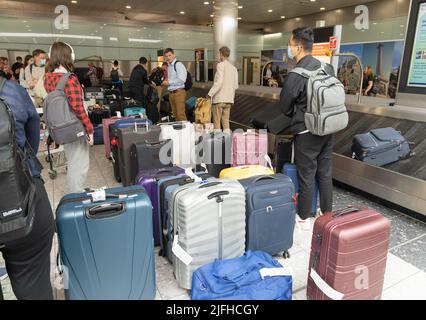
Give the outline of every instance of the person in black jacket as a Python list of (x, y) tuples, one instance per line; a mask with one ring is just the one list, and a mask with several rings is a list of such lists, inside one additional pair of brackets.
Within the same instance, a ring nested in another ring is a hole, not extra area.
[[(290, 131), (295, 135), (294, 148), (295, 163), (297, 167), (299, 184), (300, 186), (298, 213), (301, 220), (298, 222), (304, 222), (304, 226), (309, 227), (310, 222), (309, 218), (315, 215), (312, 211), (312, 205), (314, 194), (314, 185), (315, 177), (317, 177), (320, 193), (320, 208), (323, 213), (332, 211), (332, 195), (333, 191), (332, 178), (332, 167), (333, 135), (323, 136), (317, 136), (310, 133), (306, 128), (304, 119), (307, 108), (307, 92), (306, 88), (308, 80), (300, 75), (295, 73), (290, 73), (285, 80), (281, 94), (280, 101), (281, 111), (286, 115), (292, 118)], [(311, 71), (316, 70), (321, 67), (321, 62), (312, 56), (312, 51), (314, 40), (313, 30), (310, 28), (300, 28), (293, 30), (288, 49), (289, 58), (295, 59), (297, 63), (295, 67), (300, 67)], [(328, 74), (334, 75), (334, 70), (329, 64), (326, 69)]]
[[(0, 246), (0, 250), (6, 263), (6, 267), (15, 296), (21, 300), (53, 300), (53, 295), (50, 278), (50, 255), (55, 227), (53, 214), (49, 199), (41, 176), (41, 172), (34, 159), (29, 158), (27, 162), (36, 187), (35, 217), (32, 229), (27, 236)], [(0, 92), (0, 96), (10, 107), (14, 115), (16, 124), (16, 138), (19, 146), (25, 150), (26, 140), (36, 154), (38, 150), (40, 138), (40, 119), (26, 90), (14, 81), (6, 81), (3, 88)]]
[(129, 84), (129, 88), (131, 95), (133, 99), (140, 102), (145, 107), (147, 102), (144, 91), (144, 86), (149, 85), (147, 69), (147, 59), (144, 57), (140, 57), (138, 65), (134, 67), (131, 73)]

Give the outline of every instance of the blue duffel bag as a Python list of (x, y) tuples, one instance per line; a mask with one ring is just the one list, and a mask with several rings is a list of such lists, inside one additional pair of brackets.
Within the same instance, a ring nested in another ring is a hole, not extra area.
[(271, 255), (261, 251), (247, 251), (242, 257), (234, 259), (224, 260), (216, 260), (214, 263), (208, 264), (196, 270), (193, 275), (193, 279), (191, 297), (194, 300), (292, 300), (292, 277), (284, 267), (277, 261), (273, 259)]

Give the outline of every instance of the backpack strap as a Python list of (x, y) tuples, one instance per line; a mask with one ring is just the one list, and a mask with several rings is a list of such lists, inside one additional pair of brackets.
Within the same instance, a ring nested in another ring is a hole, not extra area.
[(68, 80), (72, 74), (70, 73), (66, 73), (65, 75), (64, 73), (60, 80), (55, 89), (55, 90), (64, 91), (66, 84)]
[(326, 74), (327, 74), (326, 69), (326, 64), (323, 62), (321, 62), (321, 66), (318, 69), (311, 71), (301, 67), (297, 67), (290, 71), (290, 72), (298, 74), (303, 77), (307, 79), (311, 78), (311, 77), (315, 76), (321, 72), (323, 72)]
[(6, 78), (5, 78), (1, 76), (0, 77), (0, 93), (1, 93), (6, 82)]
[(185, 68), (186, 69), (185, 65), (180, 61), (178, 60), (177, 59), (174, 65), (174, 69), (177, 74), (177, 71), (176, 66), (179, 61)]

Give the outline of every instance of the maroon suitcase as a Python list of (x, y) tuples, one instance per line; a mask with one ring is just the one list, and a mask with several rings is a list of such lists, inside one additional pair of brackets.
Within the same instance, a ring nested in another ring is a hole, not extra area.
[(307, 297), (311, 300), (329, 300), (333, 299), (352, 300), (367, 300), (380, 299), (382, 294), (390, 234), (390, 221), (374, 210), (350, 207), (320, 217), (316, 220), (313, 232), (308, 278)]

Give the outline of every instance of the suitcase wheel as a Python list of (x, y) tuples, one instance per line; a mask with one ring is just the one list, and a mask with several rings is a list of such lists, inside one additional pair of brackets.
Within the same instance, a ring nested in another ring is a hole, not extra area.
[(285, 259), (289, 259), (290, 258), (290, 254), (289, 251), (285, 251), (284, 253), (283, 251), (283, 258)]
[(55, 170), (49, 170), (49, 176), (51, 180), (52, 180), (56, 179), (57, 175), (57, 171)]

